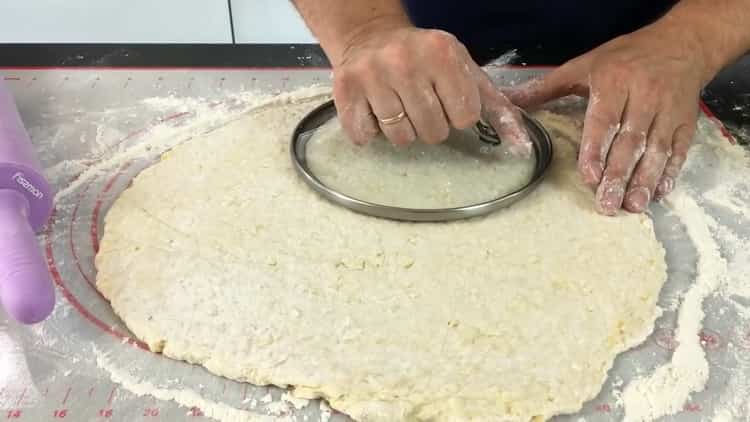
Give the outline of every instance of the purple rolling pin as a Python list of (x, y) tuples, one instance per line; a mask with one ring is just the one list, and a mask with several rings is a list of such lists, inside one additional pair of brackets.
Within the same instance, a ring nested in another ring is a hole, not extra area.
[(7, 313), (13, 318), (23, 323), (30, 324), (42, 321), (51, 313), (55, 303), (54, 288), (46, 262), (35, 234), (48, 221), (52, 208), (52, 190), (42, 174), (40, 165), (34, 154), (34, 150), (11, 95), (4, 83), (0, 78), (0, 300)]

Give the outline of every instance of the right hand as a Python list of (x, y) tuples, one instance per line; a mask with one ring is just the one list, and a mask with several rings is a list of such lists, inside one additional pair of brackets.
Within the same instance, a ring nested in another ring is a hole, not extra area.
[[(520, 111), (491, 81), (487, 75), (472, 59), (465, 47), (452, 35), (443, 31), (419, 29), (411, 26), (362, 31), (349, 42), (334, 66), (334, 99), (343, 128), (355, 143), (364, 144), (381, 132), (395, 144), (406, 144), (418, 139), (426, 143), (439, 143), (447, 138), (451, 127), (463, 129), (473, 126), (481, 118), (495, 129), (501, 139), (514, 146), (517, 153), (530, 154), (531, 145)], [(385, 119), (398, 120), (392, 123), (382, 123)], [(404, 119), (392, 119), (403, 112)]]

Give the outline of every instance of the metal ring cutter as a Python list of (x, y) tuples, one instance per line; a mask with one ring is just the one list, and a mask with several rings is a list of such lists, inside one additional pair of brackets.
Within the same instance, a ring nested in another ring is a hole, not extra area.
[[(460, 207), (425, 209), (396, 207), (373, 203), (354, 198), (325, 185), (309, 168), (306, 156), (306, 146), (314, 131), (328, 121), (336, 116), (336, 110), (333, 101), (329, 101), (316, 108), (301, 120), (293, 133), (291, 143), (291, 159), (297, 172), (308, 185), (329, 201), (363, 214), (390, 219), (419, 222), (433, 222), (463, 219), (487, 214), (502, 208), (507, 207), (528, 195), (542, 180), (552, 160), (553, 154), (553, 146), (550, 136), (540, 123), (524, 112), (523, 117), (533, 145), (535, 164), (531, 178), (524, 186), (507, 194), (487, 201)], [(491, 145), (498, 145), (501, 141), (492, 128), (480, 121), (474, 129), (481, 140)]]

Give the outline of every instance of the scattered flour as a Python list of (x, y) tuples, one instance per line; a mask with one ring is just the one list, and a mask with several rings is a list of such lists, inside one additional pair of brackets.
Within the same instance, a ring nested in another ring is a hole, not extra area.
[(721, 257), (718, 246), (711, 234), (710, 227), (715, 226), (715, 221), (705, 214), (697, 203), (681, 188), (671, 194), (669, 200), (670, 205), (685, 225), (689, 235), (698, 249), (698, 273), (694, 284), (686, 294), (680, 306), (676, 336), (677, 346), (669, 363), (657, 369), (653, 374), (636, 380), (627, 385), (622, 396), (626, 412), (624, 421), (648, 421), (681, 410), (692, 393), (703, 390), (709, 377), (709, 367), (698, 334), (701, 330), (704, 313), (702, 307), (704, 299), (714, 291), (726, 276), (727, 268), (726, 261)]
[(293, 422), (294, 418), (285, 416), (274, 416), (262, 415), (252, 412), (235, 408), (226, 404), (206, 399), (197, 392), (189, 388), (184, 387), (168, 388), (160, 387), (147, 380), (139, 379), (131, 374), (128, 370), (119, 367), (113, 363), (106, 354), (94, 348), (97, 366), (105, 371), (114, 382), (138, 396), (152, 396), (160, 400), (173, 401), (188, 408), (197, 407), (207, 416), (221, 421), (244, 422)]
[[(164, 99), (147, 99), (144, 103), (158, 109), (167, 110), (179, 103), (180, 109), (192, 117), (189, 125), (180, 126), (179, 121), (175, 125), (165, 124), (165, 118), (155, 119), (149, 128), (141, 133), (143, 140), (133, 144), (125, 142), (103, 148), (104, 152), (93, 164), (89, 165), (70, 183), (58, 191), (54, 202), (59, 203), (64, 197), (78, 190), (92, 179), (108, 174), (110, 170), (137, 158), (156, 156), (197, 134), (208, 132), (237, 118), (250, 110), (260, 109), (266, 106), (275, 104), (292, 103), (301, 98), (330, 96), (330, 87), (320, 86), (311, 86), (291, 93), (284, 93), (276, 95), (251, 93), (242, 93), (221, 103), (212, 103), (199, 99), (168, 98)], [(70, 168), (80, 170), (81, 160), (59, 162), (50, 172), (58, 180), (62, 172), (68, 176)]]
[[(626, 385), (621, 395), (621, 402), (625, 411), (625, 421), (649, 421), (683, 411), (693, 394), (705, 390), (710, 377), (710, 366), (699, 334), (703, 328), (705, 300), (713, 295), (718, 294), (728, 301), (733, 294), (750, 301), (750, 282), (746, 276), (750, 271), (750, 243), (735, 232), (748, 227), (750, 212), (748, 201), (748, 173), (750, 158), (743, 148), (731, 146), (708, 119), (700, 119), (700, 133), (705, 141), (693, 147), (714, 156), (718, 164), (707, 164), (689, 159), (685, 171), (717, 178), (712, 186), (702, 192), (690, 186), (678, 186), (666, 201), (668, 207), (680, 220), (697, 250), (698, 256), (696, 279), (682, 299), (677, 316), (676, 347), (669, 362), (659, 367), (652, 373), (638, 378)], [(749, 395), (750, 369), (747, 348), (737, 347), (729, 342), (728, 351), (737, 361), (737, 367), (730, 373), (724, 390), (714, 392), (719, 398), (713, 405), (713, 421), (741, 420), (750, 417)], [(743, 339), (750, 334), (742, 331), (749, 321), (746, 302), (737, 311), (741, 318), (744, 311), (744, 321), (736, 321), (740, 328), (737, 333), (723, 333), (728, 337)], [(718, 221), (707, 212), (706, 206), (723, 208), (735, 216), (730, 222)], [(726, 312), (723, 307), (718, 314)]]
[(270, 393), (268, 393), (260, 399), (261, 403), (267, 404), (272, 402), (273, 399)]

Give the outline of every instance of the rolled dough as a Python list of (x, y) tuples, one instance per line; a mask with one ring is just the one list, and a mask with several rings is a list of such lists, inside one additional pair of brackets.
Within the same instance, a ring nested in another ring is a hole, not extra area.
[(550, 176), (531, 196), (508, 209), (486, 217), (450, 223), (400, 223), (355, 214), (321, 199), (296, 176), (289, 160), (288, 143), (294, 124), (318, 102), (304, 100), (257, 111), (216, 131), (180, 145), (142, 173), (119, 198), (106, 216), (106, 229), (96, 261), (98, 287), (131, 330), (154, 351), (204, 366), (210, 371), (236, 380), (291, 387), (299, 398), (325, 397), (333, 407), (360, 421), (530, 421), (574, 411), (598, 392), (616, 355), (646, 338), (658, 313), (657, 296), (666, 278), (664, 251), (656, 239), (649, 218), (641, 214), (607, 218), (595, 214), (590, 191), (579, 183), (574, 171), (575, 144), (581, 134), (573, 120), (548, 113), (537, 115), (554, 133), (556, 153)]

